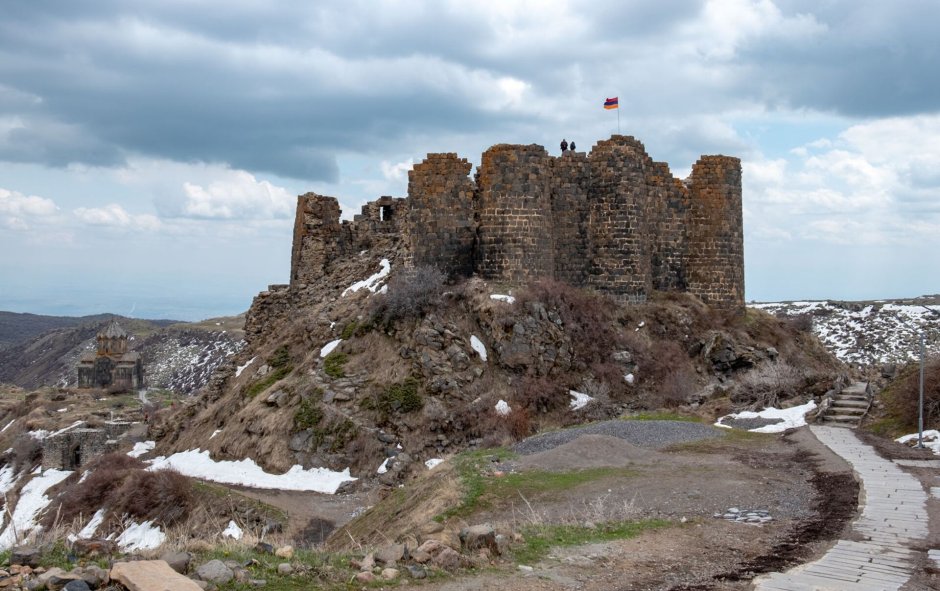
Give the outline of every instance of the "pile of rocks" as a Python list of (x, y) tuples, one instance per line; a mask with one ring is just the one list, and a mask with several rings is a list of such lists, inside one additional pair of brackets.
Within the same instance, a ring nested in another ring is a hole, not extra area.
[(420, 579), (426, 578), (430, 569), (435, 569), (452, 572), (465, 567), (480, 566), (507, 554), (511, 540), (520, 540), (521, 536), (508, 532), (498, 532), (489, 523), (462, 528), (454, 540), (440, 524), (434, 523), (423, 529), (432, 530), (427, 539), (419, 544), (413, 538), (406, 542), (386, 545), (366, 554), (360, 559), (353, 559), (353, 566), (361, 570), (356, 576), (357, 581), (366, 583), (378, 580), (396, 580), (406, 572), (411, 578)]
[(767, 509), (741, 509), (733, 506), (723, 513), (715, 513), (714, 518), (721, 518), (738, 523), (745, 523), (751, 525), (761, 525), (774, 520)]

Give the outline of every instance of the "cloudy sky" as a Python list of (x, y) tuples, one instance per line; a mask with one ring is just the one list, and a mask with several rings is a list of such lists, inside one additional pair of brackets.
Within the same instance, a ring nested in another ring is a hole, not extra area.
[(102, 312), (191, 319), (244, 311), (257, 291), (288, 279), (291, 224), (296, 195), (310, 190), (339, 197), (348, 215), (381, 194), (405, 195), (409, 167), (430, 152), (455, 151), (478, 164), (481, 152), (494, 143), (540, 143), (554, 152), (563, 136), (585, 149), (616, 131), (616, 112), (601, 109), (606, 96), (620, 96), (622, 131), (643, 140), (650, 155), (684, 178), (699, 154), (731, 154), (743, 158), (747, 299), (752, 300), (901, 297), (940, 292), (940, 48), (937, 38), (940, 4), (933, 1), (804, 0), (374, 1), (135, 0), (58, 1), (4, 0), (0, 28), (0, 310), (79, 314)]

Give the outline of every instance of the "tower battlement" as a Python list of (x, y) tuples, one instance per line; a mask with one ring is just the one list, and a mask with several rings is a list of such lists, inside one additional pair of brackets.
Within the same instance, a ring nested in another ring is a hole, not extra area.
[(629, 301), (643, 301), (652, 290), (689, 292), (717, 308), (744, 309), (744, 287), (741, 165), (738, 157), (702, 156), (684, 181), (673, 177), (667, 164), (652, 161), (641, 142), (630, 136), (615, 135), (594, 145), (590, 152), (568, 152), (553, 158), (542, 146), (498, 144), (485, 151), (475, 175), (471, 178), (472, 163), (454, 153), (430, 154), (409, 172), (408, 198), (383, 197), (365, 205), (353, 221), (340, 222), (340, 208), (336, 198), (309, 193), (298, 198), (291, 269), (291, 286), (308, 283), (326, 272), (336, 257), (352, 256), (381, 237), (399, 239), (409, 252), (408, 265), (434, 265), (452, 276), (479, 275), (487, 279), (514, 283), (549, 277), (603, 291)]

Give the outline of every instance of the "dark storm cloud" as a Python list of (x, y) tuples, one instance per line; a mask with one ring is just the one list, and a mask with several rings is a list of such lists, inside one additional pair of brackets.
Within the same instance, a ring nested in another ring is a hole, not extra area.
[(937, 42), (936, 23), (940, 21), (940, 3), (931, 1), (879, 2), (803, 3), (781, 3), (787, 16), (810, 14), (827, 29), (811, 39), (783, 40), (776, 38), (762, 38), (741, 47), (740, 56), (748, 71), (749, 91), (757, 91), (759, 98), (783, 107), (806, 108), (851, 116), (874, 117), (940, 111), (940, 46)]
[[(750, 20), (726, 33), (743, 37), (717, 59), (709, 55), (711, 38), (717, 46), (725, 41), (702, 0), (663, 3), (599, 1), (584, 5), (495, 3), (479, 6), (457, 2), (379, 3), (368, 1), (262, 3), (236, 0), (198, 5), (178, 0), (156, 2), (80, 1), (44, 2), (6, 1), (0, 25), (0, 159), (61, 166), (73, 162), (109, 166), (134, 153), (179, 161), (218, 162), (245, 169), (301, 179), (336, 181), (338, 153), (384, 153), (413, 137), (436, 137), (471, 133), (510, 136), (571, 117), (567, 97), (623, 92), (622, 103), (634, 118), (717, 116), (732, 109), (760, 105), (807, 108), (854, 115), (889, 114), (936, 110), (940, 89), (936, 66), (937, 50), (928, 26), (938, 16), (933, 4), (915, 2), (898, 5), (781, 3), (782, 18), (818, 24), (808, 35), (776, 35), (776, 22), (748, 37)], [(523, 109), (505, 88), (525, 82), (527, 98), (562, 108)], [(703, 151), (736, 147), (733, 140), (704, 128)], [(657, 140), (672, 153), (679, 148), (665, 129)], [(740, 5), (711, 7), (732, 20)], [(765, 3), (752, 9), (766, 17), (777, 9)]]

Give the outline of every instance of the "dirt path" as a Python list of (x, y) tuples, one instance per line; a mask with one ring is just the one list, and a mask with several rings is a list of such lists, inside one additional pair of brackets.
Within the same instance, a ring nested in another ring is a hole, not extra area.
[[(820, 444), (806, 428), (783, 436), (738, 437), (692, 443), (665, 450), (643, 449), (596, 435), (579, 438), (550, 450), (523, 457), (504, 467), (513, 470), (560, 470), (604, 466), (630, 469), (628, 473), (587, 483), (565, 494), (527, 499), (537, 510), (521, 509), (522, 503), (494, 507), (473, 516), (472, 522), (513, 523), (520, 528), (526, 521), (548, 523), (585, 521), (606, 498), (608, 518), (635, 519), (655, 517), (673, 520), (675, 526), (641, 535), (633, 539), (554, 549), (545, 558), (522, 571), (513, 563), (498, 563), (483, 573), (421, 586), (430, 591), (468, 591), (499, 588), (505, 591), (549, 591), (575, 589), (583, 591), (640, 590), (748, 590), (754, 575), (808, 560), (824, 552), (853, 516), (857, 491), (847, 464)], [(775, 520), (758, 526), (737, 523), (713, 516), (729, 509), (767, 509)]]

